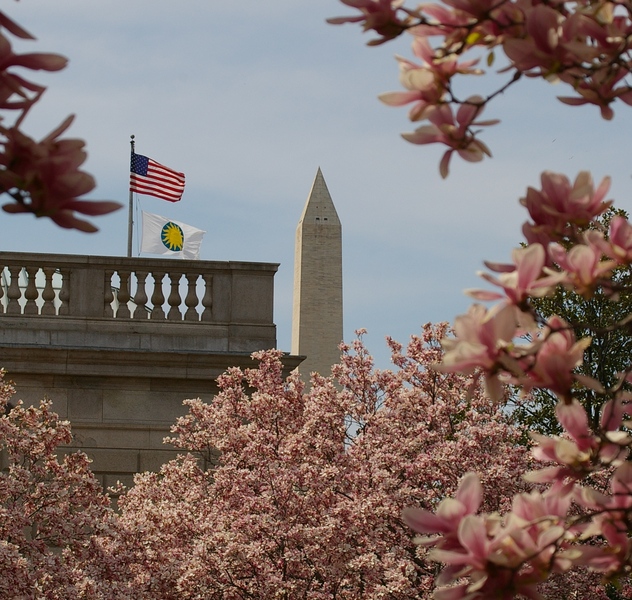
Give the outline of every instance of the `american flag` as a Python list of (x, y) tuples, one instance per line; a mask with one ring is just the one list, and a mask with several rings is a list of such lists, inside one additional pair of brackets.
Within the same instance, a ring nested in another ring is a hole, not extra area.
[(131, 158), (130, 177), (130, 191), (153, 196), (172, 202), (176, 202), (181, 199), (185, 185), (185, 177), (184, 173), (175, 171), (158, 163), (150, 158), (132, 152)]

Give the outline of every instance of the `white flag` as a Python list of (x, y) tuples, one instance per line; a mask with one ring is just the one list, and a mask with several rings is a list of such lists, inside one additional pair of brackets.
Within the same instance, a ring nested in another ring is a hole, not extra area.
[(170, 220), (162, 216), (142, 211), (142, 232), (141, 251), (154, 254), (173, 255), (187, 259), (198, 259), (202, 240), (206, 232), (178, 221)]

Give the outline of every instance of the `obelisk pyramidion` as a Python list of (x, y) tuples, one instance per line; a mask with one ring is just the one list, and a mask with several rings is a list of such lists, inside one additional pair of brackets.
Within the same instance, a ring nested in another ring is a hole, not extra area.
[(306, 356), (305, 360), (298, 368), (306, 380), (313, 371), (329, 376), (331, 366), (339, 361), (340, 353), (338, 347), (343, 339), (342, 274), (342, 231), (341, 224), (322, 174), (319, 167), (296, 231), (292, 336), (292, 354)]

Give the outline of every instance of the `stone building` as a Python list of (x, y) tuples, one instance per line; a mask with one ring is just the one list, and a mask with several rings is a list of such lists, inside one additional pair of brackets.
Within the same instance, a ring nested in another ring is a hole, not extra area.
[[(93, 461), (93, 469), (107, 487), (119, 480), (129, 485), (135, 472), (157, 469), (176, 453), (162, 442), (174, 420), (183, 413), (182, 399), (200, 397), (209, 401), (216, 391), (215, 378), (230, 366), (253, 366), (252, 351), (276, 347), (276, 327), (273, 321), (273, 280), (278, 264), (56, 255), (0, 252), (0, 264), (4, 280), (0, 288), (0, 362), (16, 385), (19, 397), (29, 404), (38, 402), (45, 393), (52, 399), (54, 410), (72, 422), (75, 448), (83, 449)], [(287, 370), (295, 369), (301, 358), (285, 356)]]

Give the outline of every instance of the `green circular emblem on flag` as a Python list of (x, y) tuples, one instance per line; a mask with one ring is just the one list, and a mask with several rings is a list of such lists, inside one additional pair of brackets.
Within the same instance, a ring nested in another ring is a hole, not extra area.
[(174, 222), (168, 222), (162, 227), (161, 234), (161, 241), (166, 248), (172, 251), (182, 251), (184, 244), (184, 234), (182, 228)]

